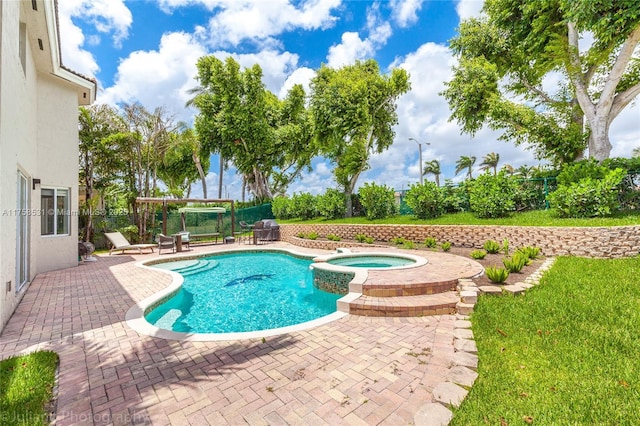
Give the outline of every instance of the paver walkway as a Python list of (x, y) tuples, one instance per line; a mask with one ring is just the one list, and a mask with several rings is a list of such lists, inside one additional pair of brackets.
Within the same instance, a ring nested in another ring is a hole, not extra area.
[[(0, 337), (2, 359), (13, 354), (51, 348), (60, 354), (60, 362), (56, 425), (101, 424), (205, 425), (240, 424), (395, 425), (412, 424), (418, 408), (431, 401), (434, 387), (445, 380), (454, 354), (453, 339), (455, 316), (448, 315), (417, 318), (386, 318), (349, 316), (314, 329), (261, 339), (220, 342), (171, 341), (138, 334), (124, 323), (125, 312), (136, 302), (167, 286), (170, 281), (169, 275), (135, 267), (134, 260), (155, 258), (157, 254), (100, 256), (97, 262), (83, 264), (77, 267), (38, 275)], [(196, 252), (227, 248), (220, 245), (196, 248)], [(282, 242), (270, 246), (288, 246)]]

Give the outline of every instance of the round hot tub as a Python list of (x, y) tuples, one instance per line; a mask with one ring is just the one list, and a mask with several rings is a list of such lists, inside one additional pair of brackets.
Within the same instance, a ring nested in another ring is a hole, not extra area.
[(417, 259), (402, 256), (383, 254), (378, 255), (374, 254), (345, 254), (334, 257), (327, 260), (327, 263), (337, 265), (356, 268), (363, 268), (372, 269), (401, 267), (414, 265), (417, 263)]

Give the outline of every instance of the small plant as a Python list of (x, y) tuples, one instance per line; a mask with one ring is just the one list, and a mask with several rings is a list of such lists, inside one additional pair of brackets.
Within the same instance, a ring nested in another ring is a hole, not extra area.
[(503, 241), (502, 246), (502, 250), (505, 256), (509, 255), (509, 244), (508, 239), (505, 238)]
[(508, 271), (512, 273), (516, 273), (520, 272), (525, 265), (527, 261), (526, 257), (517, 253), (512, 256), (513, 257), (503, 259), (503, 263), (505, 267)]
[(413, 249), (415, 248), (415, 244), (414, 241), (409, 240), (405, 240), (403, 244), (403, 248), (408, 249)]
[(318, 237), (318, 233), (314, 231), (307, 233), (306, 238), (307, 238), (311, 240), (316, 240)]
[(400, 237), (393, 237), (390, 242), (395, 245), (401, 246), (399, 245), (404, 245), (406, 240), (404, 238)]
[(332, 241), (340, 241), (341, 239), (341, 237), (337, 235), (333, 234), (329, 234), (325, 237), (329, 240)]
[(501, 250), (501, 246), (497, 241), (493, 240), (488, 240), (484, 243), (483, 247), (486, 252), (491, 254), (495, 254), (499, 252)]
[(474, 259), (479, 260), (484, 259), (487, 253), (485, 250), (478, 249), (476, 250), (471, 251), (470, 256)]
[(490, 280), (495, 283), (504, 283), (509, 276), (509, 272), (507, 269), (494, 266), (490, 266), (485, 269), (485, 273)]
[(356, 234), (354, 238), (355, 238), (356, 241), (360, 243), (364, 243), (367, 238), (368, 237), (364, 234)]
[(434, 248), (437, 246), (437, 242), (435, 238), (431, 237), (427, 237), (424, 241), (425, 246), (429, 248)]
[(525, 263), (526, 265), (530, 265), (534, 259), (535, 260), (540, 254), (540, 248), (536, 247), (527, 246), (525, 247), (521, 247), (516, 250), (516, 254), (518, 254), (524, 257), (525, 259)]
[(446, 252), (450, 251), (452, 244), (451, 242), (447, 241), (446, 241), (441, 244), (441, 249), (445, 252)]
[(306, 234), (302, 232), (298, 232), (300, 233), (296, 234), (296, 237), (299, 238), (303, 239), (306, 238)]
[(373, 244), (374, 242), (375, 241), (373, 237), (366, 237), (364, 241), (367, 244)]

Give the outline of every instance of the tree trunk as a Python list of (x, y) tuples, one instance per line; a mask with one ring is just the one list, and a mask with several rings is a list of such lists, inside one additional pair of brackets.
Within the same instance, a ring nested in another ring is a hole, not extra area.
[(608, 136), (609, 130), (609, 124), (607, 117), (597, 117), (591, 124), (591, 131), (589, 139), (589, 157), (594, 158), (600, 162), (605, 159), (609, 158), (612, 147)]
[[(198, 155), (194, 152), (192, 156), (194, 162), (200, 177), (202, 183), (203, 193), (203, 198), (206, 199), (208, 198), (207, 195), (206, 176), (203, 169)], [(189, 191), (190, 193), (190, 189), (189, 187)]]
[(222, 199), (222, 190), (223, 180), (224, 164), (224, 160), (221, 153), (220, 152), (219, 159), (219, 182), (218, 199)]

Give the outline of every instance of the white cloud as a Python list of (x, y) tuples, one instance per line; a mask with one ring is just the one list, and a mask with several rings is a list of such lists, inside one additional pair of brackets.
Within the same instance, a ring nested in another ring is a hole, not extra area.
[(311, 80), (315, 77), (316, 71), (306, 67), (301, 67), (292, 72), (287, 78), (279, 91), (278, 96), (282, 100), (294, 85), (298, 84), (302, 85), (307, 95), (311, 94), (310, 93), (310, 84)]
[(391, 0), (390, 5), (392, 9), (392, 15), (395, 22), (401, 27), (407, 27), (417, 22), (418, 18), (417, 13), (421, 8), (424, 0)]
[(343, 66), (351, 64), (358, 60), (369, 58), (374, 56), (377, 49), (384, 45), (392, 34), (392, 30), (390, 24), (381, 18), (378, 4), (374, 2), (374, 5), (367, 10), (367, 23), (366, 28), (369, 34), (367, 38), (361, 39), (359, 34), (355, 32), (347, 32), (343, 33), (339, 44), (335, 44), (330, 47), (327, 57), (327, 66), (334, 68), (339, 68)]
[(481, 13), (482, 8), (484, 4), (484, 0), (460, 0), (456, 6), (456, 11), (461, 21), (467, 19), (474, 17), (479, 17)]
[(298, 55), (288, 52), (280, 52), (271, 49), (267, 49), (255, 53), (243, 54), (238, 54), (230, 52), (222, 51), (215, 52), (214, 55), (221, 59), (231, 56), (243, 67), (248, 68), (256, 64), (261, 66), (263, 73), (263, 81), (267, 89), (276, 94), (280, 92), (284, 83), (295, 70), (299, 59)]
[(190, 121), (190, 113), (184, 106), (189, 97), (187, 90), (198, 85), (195, 80), (197, 59), (205, 54), (204, 48), (195, 41), (189, 34), (181, 33), (170, 33), (162, 36), (158, 51), (135, 51), (120, 62), (113, 86), (108, 88), (98, 95), (98, 102), (111, 104), (139, 102), (150, 110), (160, 107), (166, 107), (169, 113), (175, 113), (180, 120)]
[(310, 30), (327, 28), (333, 26), (337, 18), (331, 14), (340, 4), (341, 0), (310, 0), (299, 2), (294, 2), (290, 0), (241, 0), (161, 0), (160, 5), (162, 9), (170, 13), (175, 8), (189, 5), (200, 4), (206, 7), (215, 14), (209, 20), (207, 36), (208, 44), (213, 47), (222, 47), (235, 46), (245, 41), (250, 41), (258, 44), (272, 46), (277, 43), (273, 37), (285, 32), (297, 29)]
[(82, 19), (86, 22), (90, 22), (95, 27), (98, 32), (105, 34), (111, 33), (114, 45), (119, 48), (122, 41), (128, 37), (128, 30), (132, 23), (132, 15), (129, 9), (125, 5), (123, 0), (65, 0), (58, 2), (60, 16)]

